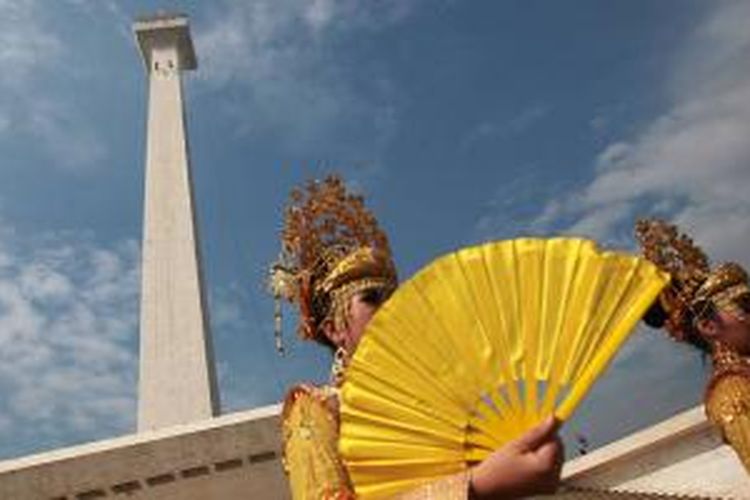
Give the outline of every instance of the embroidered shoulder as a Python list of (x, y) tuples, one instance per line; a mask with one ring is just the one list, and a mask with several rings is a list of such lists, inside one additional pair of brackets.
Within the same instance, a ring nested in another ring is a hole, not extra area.
[(743, 373), (729, 372), (713, 379), (706, 398), (706, 414), (713, 423), (722, 427), (732, 422), (741, 416), (750, 418), (750, 377)]
[(750, 378), (743, 373), (726, 373), (712, 381), (711, 388), (707, 395), (706, 402), (706, 412), (709, 418), (720, 430), (723, 438), (734, 450), (746, 469), (750, 474)]
[(310, 385), (299, 385), (292, 388), (285, 398), (282, 416), (282, 430), (284, 442), (284, 468), (288, 475), (294, 499), (346, 498), (350, 491), (349, 481), (337, 451), (338, 439), (338, 419), (333, 405), (336, 399), (335, 394), (325, 387), (317, 387)]

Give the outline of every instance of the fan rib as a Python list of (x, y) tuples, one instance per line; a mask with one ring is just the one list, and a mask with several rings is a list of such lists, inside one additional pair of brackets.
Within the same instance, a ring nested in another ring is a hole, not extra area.
[[(390, 383), (380, 382), (385, 378), (375, 370), (367, 371), (366, 366), (351, 366), (352, 375), (356, 377), (361, 374), (367, 374), (357, 386), (363, 390), (359, 393), (344, 394), (348, 397), (372, 398), (377, 399), (376, 404), (383, 404), (387, 401), (393, 405), (383, 406), (381, 411), (388, 411), (391, 406), (402, 406), (406, 408), (421, 408), (424, 403), (431, 402), (429, 414), (437, 423), (441, 422), (452, 427), (461, 428), (465, 423), (465, 418), (460, 410), (455, 408), (455, 403), (446, 403), (439, 391), (440, 385), (421, 384), (417, 381), (412, 381), (406, 386), (400, 386)], [(343, 391), (351, 390), (350, 386), (345, 385)]]
[[(508, 253), (512, 251), (512, 245), (506, 242), (482, 246), (483, 266), (489, 276), (496, 276), (490, 280), (493, 299), (497, 309), (496, 315), (502, 326), (498, 333), (503, 349), (497, 362), (500, 368), (504, 373), (509, 404), (514, 413), (520, 411), (521, 405), (520, 395), (514, 382), (519, 379), (521, 374), (520, 367), (515, 363), (520, 363), (522, 357), (521, 348), (516, 335), (514, 338), (512, 325), (517, 323), (517, 304), (516, 297), (512, 293), (513, 287), (507, 285), (513, 282), (508, 276), (504, 276), (506, 269), (498, 263), (504, 262)], [(506, 317), (503, 312), (509, 313), (510, 317)], [(495, 257), (497, 254), (500, 258)]]
[[(435, 280), (431, 283), (424, 283), (433, 286), (420, 288), (426, 303), (435, 317), (443, 316), (445, 321), (444, 328), (445, 332), (440, 339), (447, 344), (453, 354), (453, 377), (462, 382), (462, 395), (469, 393), (475, 394), (481, 391), (482, 383), (477, 372), (476, 368), (481, 365), (481, 358), (475, 344), (471, 342), (466, 342), (466, 337), (476, 333), (475, 319), (472, 314), (460, 314), (459, 311), (468, 311), (465, 298), (465, 289), (463, 294), (456, 293), (456, 288), (465, 286), (460, 277), (460, 265), (455, 254), (450, 254), (435, 263)], [(474, 399), (465, 400), (465, 408), (470, 408), (474, 403)], [(455, 283), (456, 287), (444, 287), (445, 282)], [(466, 363), (455, 363), (456, 359), (465, 360)], [(444, 313), (448, 311), (454, 311), (448, 315)], [(455, 335), (451, 332), (462, 332)]]
[[(544, 244), (542, 240), (526, 239), (519, 239), (513, 241), (517, 266), (514, 267), (518, 285), (525, 302), (526, 307), (531, 311), (540, 311), (542, 305), (540, 289), (541, 277), (541, 270), (544, 252)], [(522, 314), (520, 327), (522, 342), (525, 348), (523, 367), (524, 395), (524, 416), (528, 419), (535, 419), (537, 398), (535, 384), (529, 384), (529, 380), (533, 380), (537, 364), (539, 323), (537, 314)]]
[[(553, 252), (548, 252), (545, 267), (545, 283), (549, 285), (557, 284), (557, 288), (546, 295), (545, 308), (557, 303), (555, 313), (547, 312), (542, 313), (542, 318), (550, 318), (551, 324), (546, 325), (541, 333), (543, 339), (548, 337), (551, 345), (538, 369), (537, 378), (541, 380), (546, 380), (547, 384), (539, 414), (543, 417), (552, 414), (554, 405), (562, 386), (559, 381), (560, 368), (561, 360), (565, 360), (571, 344), (567, 334), (570, 330), (566, 328), (572, 287), (576, 282), (583, 241), (571, 241), (563, 239), (554, 239), (549, 241), (549, 246), (553, 248)], [(555, 301), (556, 296), (559, 300)]]
[[(410, 339), (397, 339), (388, 337), (387, 332), (383, 332), (376, 317), (368, 334), (362, 341), (358, 350), (364, 350), (364, 352), (385, 350), (380, 357), (394, 359), (394, 365), (385, 367), (370, 366), (371, 371), (381, 368), (386, 378), (392, 373), (402, 372), (405, 366), (411, 368), (416, 374), (415, 380), (410, 381), (415, 390), (427, 384), (427, 394), (436, 394), (441, 407), (458, 405), (463, 408), (467, 406), (466, 394), (459, 380), (454, 377), (453, 368), (456, 363), (448, 348), (435, 341), (444, 335), (424, 335), (411, 341), (420, 346), (419, 355), (406, 357), (409, 352)], [(403, 285), (412, 305), (412, 312), (420, 308), (428, 308), (429, 304), (424, 301), (422, 292), (408, 284)], [(429, 327), (429, 323), (420, 325), (413, 323), (408, 315), (394, 320), (399, 331), (418, 332), (420, 326)], [(432, 317), (427, 313), (418, 316), (423, 317)], [(363, 360), (369, 356), (361, 356)], [(352, 366), (357, 364), (355, 359)], [(373, 352), (372, 356), (379, 356)]]
[(561, 382), (566, 384), (571, 381), (583, 355), (582, 351), (585, 347), (584, 341), (588, 339), (589, 324), (585, 319), (589, 317), (594, 309), (595, 297), (603, 275), (601, 271), (604, 263), (600, 260), (591, 258), (595, 253), (593, 248), (589, 247), (586, 251), (586, 258), (582, 265), (581, 285), (577, 289), (576, 300), (571, 302), (571, 310), (577, 313), (571, 321), (571, 325), (575, 325), (575, 331), (569, 357), (566, 359)]
[[(637, 260), (631, 260), (621, 259), (614, 256), (606, 261), (609, 265), (605, 277), (609, 278), (609, 274), (616, 274), (623, 277), (618, 280), (606, 279), (604, 285), (601, 289), (595, 304), (603, 306), (598, 309), (603, 312), (597, 315), (598, 320), (590, 323), (596, 327), (589, 330), (591, 336), (582, 358), (573, 377), (575, 379), (579, 379), (581, 371), (587, 368), (598, 347), (604, 342), (611, 331), (608, 327), (627, 291), (634, 276), (635, 267)], [(613, 273), (614, 268), (619, 270), (619, 266), (627, 267), (627, 272), (623, 273)]]
[(667, 275), (662, 273), (645, 261), (641, 261), (641, 266), (648, 265), (654, 279), (647, 281), (639, 297), (628, 310), (609, 338), (607, 343), (600, 351), (580, 377), (578, 382), (561, 404), (556, 413), (561, 420), (567, 420), (591, 387), (596, 379), (604, 370), (616, 351), (626, 339), (632, 328), (654, 301), (669, 279)]

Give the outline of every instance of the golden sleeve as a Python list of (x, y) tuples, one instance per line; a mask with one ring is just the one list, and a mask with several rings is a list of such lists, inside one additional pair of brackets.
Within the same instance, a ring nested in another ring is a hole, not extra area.
[(294, 500), (341, 500), (354, 498), (350, 487), (348, 477), (337, 452), (338, 428), (335, 416), (327, 404), (324, 396), (314, 387), (298, 386), (290, 391), (285, 400), (282, 418), (282, 427), (284, 443), (284, 464)]
[(748, 472), (750, 474), (750, 378), (740, 374), (730, 374), (723, 376), (714, 383), (706, 399), (706, 411), (709, 418), (721, 431), (725, 440), (735, 451)]
[(394, 500), (468, 500), (468, 487), (469, 475), (467, 471), (455, 474), (440, 479), (432, 481), (414, 489), (398, 495), (394, 497)]

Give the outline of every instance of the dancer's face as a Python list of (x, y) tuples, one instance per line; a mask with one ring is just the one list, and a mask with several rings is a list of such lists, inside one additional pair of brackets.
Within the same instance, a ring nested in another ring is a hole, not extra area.
[(698, 325), (698, 329), (703, 336), (710, 341), (718, 341), (726, 345), (741, 354), (746, 356), (750, 355), (750, 313), (748, 304), (744, 303), (742, 307), (736, 310), (719, 310), (712, 319), (701, 320)]
[(349, 303), (348, 318), (346, 328), (335, 330), (331, 324), (324, 330), (328, 338), (338, 347), (342, 347), (351, 355), (355, 350), (361, 339), (368, 324), (379, 307), (385, 298), (379, 290), (366, 290), (352, 296)]

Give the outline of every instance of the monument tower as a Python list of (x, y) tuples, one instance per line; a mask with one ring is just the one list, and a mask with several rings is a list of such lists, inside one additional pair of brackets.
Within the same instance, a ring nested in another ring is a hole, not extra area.
[(134, 29), (149, 81), (146, 159), (140, 326), (140, 361), (138, 419), (138, 430), (142, 431), (207, 419), (217, 415), (219, 406), (211, 337), (205, 302), (185, 119), (181, 76), (183, 71), (194, 70), (197, 66), (187, 18), (181, 15), (160, 14), (137, 20)]

